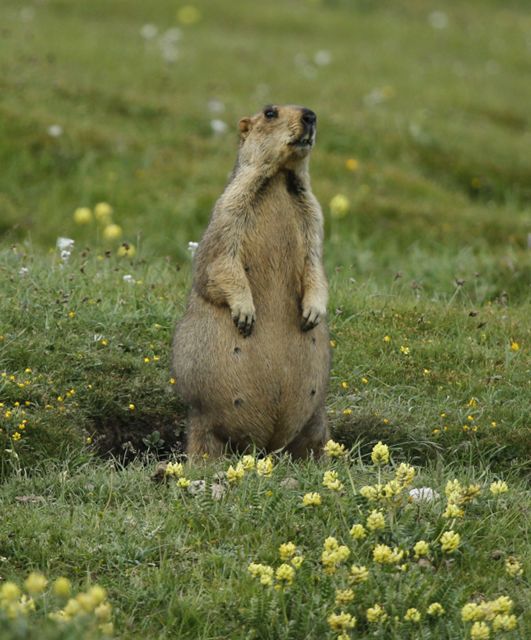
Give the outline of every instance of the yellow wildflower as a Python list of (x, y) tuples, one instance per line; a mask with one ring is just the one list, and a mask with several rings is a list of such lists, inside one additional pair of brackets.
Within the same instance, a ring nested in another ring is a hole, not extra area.
[(410, 353), (410, 348), (409, 346), (401, 345), (400, 348), (400, 352), (405, 355), (409, 355)]
[(482, 622), (474, 622), (471, 628), (470, 633), (470, 638), (473, 640), (488, 640), (490, 636), (490, 628), (486, 623)]
[(291, 559), (291, 564), (296, 568), (294, 569), (299, 569), (304, 561), (304, 557), (301, 555), (297, 555)]
[(340, 614), (331, 614), (327, 620), (330, 627), (333, 631), (338, 631), (342, 632), (348, 629), (354, 628), (356, 624), (356, 618), (350, 614), (342, 611)]
[(424, 556), (427, 556), (429, 552), (429, 543), (423, 540), (420, 540), (414, 545), (413, 549), (415, 554), (415, 558), (417, 559)]
[(383, 464), (387, 464), (389, 461), (389, 450), (388, 446), (379, 441), (373, 448), (371, 455), (371, 459), (373, 463), (378, 465)]
[(426, 611), (427, 615), (438, 617), (444, 615), (445, 611), (445, 610), (442, 605), (438, 602), (432, 602), (428, 607)]
[(510, 613), (513, 607), (513, 603), (511, 599), (507, 596), (500, 596), (490, 603), (494, 612), (498, 614)]
[(419, 611), (415, 608), (409, 608), (404, 616), (404, 620), (410, 622), (416, 623), (420, 622), (421, 618), (421, 615)]
[(165, 471), (165, 476), (175, 477), (179, 477), (184, 474), (183, 467), (182, 463), (178, 463), (168, 462)]
[(94, 614), (97, 620), (101, 622), (106, 622), (110, 620), (111, 616), (112, 608), (109, 602), (103, 602), (94, 610)]
[(8, 581), (3, 584), (0, 588), (0, 600), (7, 602), (14, 602), (18, 600), (21, 596), (21, 592), (19, 588), (15, 583)]
[(324, 472), (323, 480), (322, 484), (327, 488), (334, 491), (339, 491), (343, 489), (343, 485), (339, 479), (336, 471), (331, 470)]
[(90, 208), (86, 207), (78, 207), (74, 212), (73, 217), (75, 222), (80, 225), (84, 225), (90, 223), (92, 219), (92, 213)]
[(24, 587), (29, 594), (34, 595), (42, 593), (46, 587), (48, 581), (44, 575), (38, 572), (31, 572), (26, 579), (24, 583)]
[(347, 451), (344, 445), (336, 442), (330, 438), (324, 447), (324, 452), (330, 457), (340, 457), (346, 455)]
[(395, 472), (395, 477), (397, 482), (404, 487), (408, 486), (412, 483), (415, 476), (415, 469), (413, 466), (406, 463), (401, 463), (397, 468)]
[(184, 477), (180, 477), (177, 481), (177, 486), (181, 488), (185, 488), (189, 487), (191, 483), (190, 480)]
[(97, 221), (101, 223), (108, 224), (113, 212), (113, 208), (108, 203), (104, 202), (100, 202), (95, 205), (94, 210), (94, 214)]
[(270, 477), (272, 473), (274, 467), (273, 463), (272, 458), (268, 456), (268, 457), (257, 461), (256, 466), (256, 473), (261, 476)]
[(452, 530), (442, 533), (440, 543), (443, 552), (449, 553), (453, 553), (458, 547), (460, 543), (460, 535)]
[(376, 604), (372, 607), (368, 608), (366, 614), (368, 623), (381, 623), (385, 621), (388, 617), (385, 611), (379, 604)]
[(335, 596), (335, 605), (339, 607), (347, 605), (354, 600), (355, 595), (353, 589), (347, 589), (343, 590), (339, 589), (336, 589)]
[(480, 607), (477, 603), (472, 602), (464, 605), (461, 610), (461, 617), (463, 621), (468, 622), (472, 621), (479, 620), (483, 617), (483, 613)]
[(368, 570), (365, 566), (357, 565), (352, 565), (350, 569), (350, 574), (349, 578), (351, 583), (355, 584), (359, 584), (364, 582), (368, 580), (369, 574)]
[(492, 627), (495, 632), (502, 631), (509, 631), (515, 629), (517, 625), (517, 620), (515, 615), (499, 614), (494, 617), (492, 623)]
[(255, 563), (249, 563), (248, 570), (252, 577), (257, 577), (262, 585), (267, 586), (271, 585), (273, 581), (274, 571), (272, 567), (268, 565), (259, 564)]
[(58, 577), (53, 584), (53, 591), (56, 596), (63, 598), (69, 598), (71, 591), (71, 582), (65, 577)]
[(508, 492), (508, 486), (506, 482), (502, 481), (496, 481), (491, 484), (489, 488), (491, 493), (493, 496), (497, 496), (502, 494)]
[(380, 530), (385, 528), (385, 519), (384, 515), (381, 511), (373, 510), (367, 518), (366, 525), (369, 530), (372, 531)]
[(121, 237), (123, 232), (121, 226), (113, 223), (106, 226), (103, 231), (103, 236), (105, 240), (115, 240)]
[(399, 549), (396, 547), (392, 549), (388, 546), (384, 544), (379, 544), (374, 547), (373, 552), (373, 558), (375, 562), (382, 564), (398, 564), (402, 559), (404, 555), (404, 551)]
[(460, 518), (464, 516), (464, 510), (457, 505), (450, 502), (443, 513), (443, 518)]
[(132, 244), (128, 242), (123, 242), (118, 248), (116, 252), (118, 257), (127, 257), (131, 258), (135, 256), (136, 252), (136, 247)]
[(296, 545), (292, 542), (288, 542), (280, 545), (279, 550), (279, 555), (281, 560), (284, 561), (288, 560), (294, 556), (296, 552)]
[(354, 158), (350, 158), (346, 160), (345, 164), (346, 168), (350, 171), (355, 172), (359, 169), (359, 161)]
[(350, 535), (355, 539), (358, 540), (362, 539), (366, 537), (367, 533), (363, 525), (361, 524), (355, 524), (351, 527), (350, 531)]
[(226, 472), (228, 483), (237, 483), (242, 480), (245, 474), (245, 470), (242, 464), (239, 462), (234, 468), (231, 464)]
[(190, 5), (185, 5), (178, 10), (177, 14), (177, 18), (180, 23), (187, 26), (192, 25), (200, 21), (201, 17), (201, 13), (197, 7)]
[(286, 586), (288, 586), (292, 584), (295, 575), (295, 571), (293, 567), (286, 563), (282, 563), (277, 569), (275, 575), (276, 580)]
[(336, 194), (331, 200), (329, 204), (330, 210), (332, 217), (336, 218), (340, 218), (344, 217), (347, 213), (350, 207), (350, 203), (347, 197), (341, 194)]
[(307, 493), (303, 496), (302, 501), (304, 506), (319, 506), (321, 503), (321, 497), (319, 493), (315, 492), (309, 492), (311, 493)]
[(348, 416), (352, 414), (352, 409), (348, 408), (347, 408), (342, 411), (343, 415)]
[(387, 343), (391, 342), (391, 337), (389, 335), (385, 335), (383, 339), (383, 341)]
[(241, 460), (241, 464), (243, 467), (245, 471), (249, 471), (255, 468), (255, 466), (256, 462), (254, 456), (250, 455), (244, 455)]
[(344, 381), (342, 381), (340, 385), (342, 389), (346, 390), (349, 387), (348, 382)]
[(518, 577), (523, 575), (523, 569), (521, 564), (517, 558), (511, 556), (506, 559), (505, 564), (505, 570), (508, 575), (512, 577)]
[(520, 349), (520, 345), (519, 343), (515, 341), (511, 341), (511, 345), (510, 346), (511, 350), (515, 352), (519, 350)]
[(368, 485), (364, 485), (366, 486), (361, 487), (360, 492), (359, 490), (360, 495), (370, 501), (376, 500), (379, 496), (379, 485), (374, 486)]

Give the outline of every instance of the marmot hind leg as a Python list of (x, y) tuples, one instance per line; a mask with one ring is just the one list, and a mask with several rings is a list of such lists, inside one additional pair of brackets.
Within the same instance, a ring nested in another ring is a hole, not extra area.
[(319, 458), (322, 454), (323, 448), (329, 438), (329, 433), (326, 416), (325, 406), (318, 408), (299, 433), (286, 448), (286, 452), (296, 459), (304, 459), (310, 457)]
[(216, 431), (216, 425), (208, 416), (200, 415), (191, 410), (189, 417), (187, 429), (187, 439), (186, 452), (190, 458), (198, 458), (202, 457), (215, 458), (222, 456), (226, 452), (227, 446), (227, 442), (218, 435)]

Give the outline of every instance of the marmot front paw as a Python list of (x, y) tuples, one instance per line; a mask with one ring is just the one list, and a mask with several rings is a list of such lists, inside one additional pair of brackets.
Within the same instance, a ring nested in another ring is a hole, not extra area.
[(251, 336), (255, 321), (255, 310), (253, 305), (249, 306), (237, 305), (231, 309), (232, 320), (242, 336), (247, 337)]
[(325, 316), (326, 311), (320, 308), (315, 306), (310, 305), (306, 307), (303, 307), (301, 329), (304, 331), (308, 331), (312, 329), (319, 324), (321, 318)]

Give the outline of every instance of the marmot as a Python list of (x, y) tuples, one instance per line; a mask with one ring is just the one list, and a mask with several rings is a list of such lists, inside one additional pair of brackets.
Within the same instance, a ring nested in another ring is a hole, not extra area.
[(325, 401), (330, 365), (329, 335), (326, 323), (327, 283), (322, 262), (323, 223), (321, 208), (311, 190), (309, 175), (309, 154), (316, 140), (316, 114), (305, 107), (270, 105), (255, 115), (239, 120), (240, 144), (236, 165), (225, 190), (215, 205), (209, 224), (194, 256), (192, 288), (183, 318), (177, 325), (173, 345), (173, 366), (177, 392), (190, 407), (187, 441), (188, 455), (218, 456), (228, 449), (240, 451), (252, 447), (269, 452), (283, 449), (296, 458), (319, 454), (328, 437), (325, 410)]

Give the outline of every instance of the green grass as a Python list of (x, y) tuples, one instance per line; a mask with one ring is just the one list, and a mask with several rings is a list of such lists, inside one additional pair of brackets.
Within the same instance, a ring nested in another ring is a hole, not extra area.
[[(135, 459), (135, 453), (164, 456), (181, 452), (186, 411), (172, 391), (169, 355), (173, 327), (183, 310), (190, 281), (189, 241), (199, 239), (235, 160), (237, 120), (269, 102), (305, 104), (319, 114), (318, 142), (312, 156), (312, 184), (325, 212), (325, 261), (330, 283), (329, 322), (335, 347), (327, 405), (333, 436), (364, 456), (379, 439), (393, 446), (396, 457), (420, 465), (419, 483), (444, 490), (445, 480), (457, 477), (486, 484), (497, 475), (510, 481), (511, 492), (497, 504), (483, 495), (457, 526), (465, 542), (452, 564), (437, 557), (433, 574), (415, 565), (400, 578), (391, 573), (359, 592), (352, 609), (359, 619), (354, 637), (368, 637), (363, 609), (379, 601), (402, 618), (404, 605), (424, 607), (433, 592), (449, 612), (435, 627), (424, 621), (421, 632), (389, 624), (377, 638), (467, 638), (458, 610), (469, 599), (510, 594), (521, 622), (513, 637), (527, 637), (523, 609), (527, 593), (525, 579), (510, 580), (503, 571), (504, 557), (523, 554), (531, 435), (529, 358), (531, 262), (528, 241), (531, 207), (529, 14), (526, 1), (323, 1), (195, 3), (202, 17), (195, 25), (179, 25), (176, 4), (164, 0), (115, 2), (49, 0), (22, 8), (15, 0), (3, 0), (0, 15), (0, 461), (2, 511), (10, 515), (0, 523), (0, 579), (20, 579), (32, 569), (69, 577), (79, 589), (96, 580), (108, 589), (120, 638), (324, 638), (333, 604), (333, 580), (319, 574), (319, 553), (327, 534), (346, 540), (354, 512), (369, 507), (351, 490), (310, 515), (299, 508), (301, 490), (317, 490), (326, 463), (280, 463), (272, 481), (250, 477), (218, 501), (149, 482), (153, 458)], [(274, 562), (278, 544), (292, 538), (308, 558), (286, 603), (280, 593), (261, 589), (246, 573), (247, 562)], [(424, 513), (405, 506), (384, 539), (410, 549), (419, 530), (435, 538), (442, 528), (438, 505)], [(105, 241), (101, 224), (76, 225), (73, 211), (107, 201), (124, 232), (120, 241)], [(178, 24), (182, 30), (175, 62), (164, 61), (161, 35)], [(337, 467), (358, 488), (372, 472), (355, 460)], [(190, 477), (210, 482), (229, 461), (191, 468)], [(54, 244), (60, 235), (76, 240), (72, 257), (63, 265)], [(328, 202), (339, 193), (351, 202), (345, 217), (332, 217)], [(121, 240), (136, 245), (134, 259), (116, 257)], [(147, 42), (139, 33), (145, 23), (155, 23), (160, 35)], [(435, 10), (447, 15), (447, 28), (431, 27)], [(226, 121), (228, 132), (214, 135), (210, 120)], [(295, 476), (301, 489), (286, 491), (279, 482)], [(316, 52), (329, 51), (330, 65), (315, 64)], [(15, 497), (34, 494), (45, 501), (19, 502)], [(215, 98), (225, 110), (214, 114), (207, 105)], [(370, 547), (351, 550), (367, 562)], [(47, 133), (51, 124), (63, 127), (59, 138)], [(101, 453), (112, 452), (119, 463), (101, 461)]]

